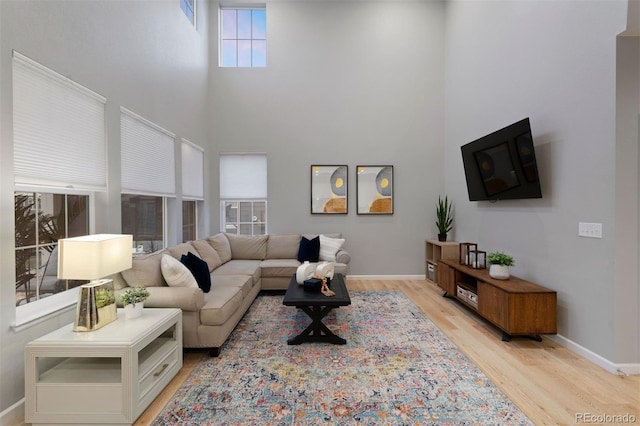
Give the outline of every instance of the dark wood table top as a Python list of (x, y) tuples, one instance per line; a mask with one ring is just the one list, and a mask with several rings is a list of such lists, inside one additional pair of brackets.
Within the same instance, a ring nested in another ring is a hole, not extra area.
[(351, 304), (351, 300), (344, 281), (342, 274), (335, 274), (331, 282), (329, 287), (335, 294), (335, 296), (326, 296), (321, 292), (310, 292), (304, 290), (304, 286), (297, 283), (295, 274), (293, 275), (283, 299), (283, 305), (290, 306), (346, 306)]

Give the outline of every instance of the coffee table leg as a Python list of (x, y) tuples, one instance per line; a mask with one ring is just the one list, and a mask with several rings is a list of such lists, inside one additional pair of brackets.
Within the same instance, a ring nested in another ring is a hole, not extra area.
[(298, 306), (312, 319), (312, 323), (303, 331), (298, 335), (286, 341), (290, 345), (297, 345), (306, 342), (324, 342), (336, 344), (346, 344), (346, 340), (333, 333), (326, 325), (322, 323), (322, 320), (334, 307), (310, 306)]

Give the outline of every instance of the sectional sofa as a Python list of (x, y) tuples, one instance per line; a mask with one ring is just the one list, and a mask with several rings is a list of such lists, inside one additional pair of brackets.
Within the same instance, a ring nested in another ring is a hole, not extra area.
[(350, 255), (343, 247), (344, 241), (339, 234), (296, 234), (245, 236), (220, 233), (210, 237), (177, 245), (154, 253), (134, 257), (132, 268), (113, 276), (117, 300), (126, 287), (146, 287), (151, 295), (145, 302), (145, 307), (172, 307), (181, 309), (183, 318), (183, 346), (189, 348), (208, 348), (212, 356), (218, 356), (221, 347), (261, 290), (285, 290), (301, 262), (314, 255), (314, 248), (321, 243), (316, 255), (319, 261), (334, 261), (336, 273), (347, 274)]

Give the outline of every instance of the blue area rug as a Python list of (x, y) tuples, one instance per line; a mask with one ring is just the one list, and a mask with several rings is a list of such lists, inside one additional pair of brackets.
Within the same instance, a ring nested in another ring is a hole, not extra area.
[(223, 347), (219, 357), (203, 359), (155, 420), (152, 425), (468, 425), (532, 425), (530, 421), (431, 321), (404, 293), (398, 291), (352, 292), (352, 305), (332, 311), (324, 321), (330, 329), (347, 340), (346, 346), (316, 343), (288, 346), (286, 340), (304, 329), (310, 322), (306, 314), (292, 307), (282, 306), (282, 295), (260, 295)]

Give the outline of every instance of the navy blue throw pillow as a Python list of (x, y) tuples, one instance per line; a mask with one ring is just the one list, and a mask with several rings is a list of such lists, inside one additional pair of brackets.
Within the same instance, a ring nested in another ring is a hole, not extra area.
[(310, 240), (304, 237), (301, 238), (298, 254), (298, 261), (302, 262), (306, 261), (313, 262), (319, 262), (320, 242), (319, 236), (318, 236)]
[(194, 277), (199, 287), (206, 293), (210, 292), (211, 286), (211, 280), (207, 263), (203, 260), (194, 254), (190, 252), (186, 254), (181, 256), (181, 262), (190, 270)]

